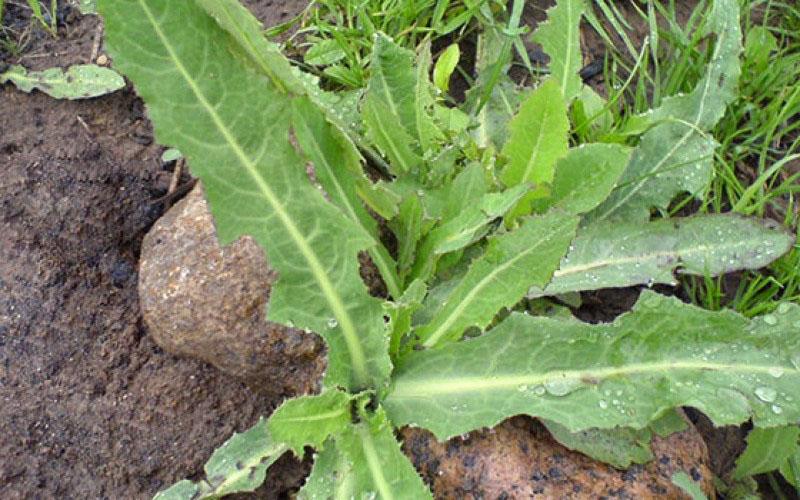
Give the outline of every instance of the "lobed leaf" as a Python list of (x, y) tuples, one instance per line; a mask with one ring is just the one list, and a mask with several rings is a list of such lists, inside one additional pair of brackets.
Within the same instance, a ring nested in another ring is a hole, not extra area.
[(547, 21), (541, 24), (532, 36), (532, 40), (540, 44), (543, 50), (550, 58), (549, 66), (551, 77), (557, 84), (564, 99), (569, 103), (580, 94), (583, 83), (579, 74), (582, 63), (582, 57), (580, 43), (580, 21), (585, 9), (584, 0), (558, 0), (555, 5), (547, 11)]
[(486, 252), (472, 263), (465, 276), (442, 301), (429, 322), (415, 331), (423, 346), (432, 347), (448, 340), (457, 340), (468, 327), (475, 326), (482, 329), (488, 325), (501, 308), (512, 306), (520, 300), (532, 284), (543, 284), (547, 283), (573, 237), (577, 222), (576, 217), (551, 211), (547, 215), (530, 217), (518, 229), (490, 239)]
[(645, 290), (633, 310), (609, 324), (590, 325), (578, 321), (514, 314), (481, 337), (410, 355), (397, 370), (383, 406), (395, 425), (413, 425), (431, 430), (441, 441), (482, 427), (493, 426), (512, 415), (525, 414), (551, 420), (573, 431), (619, 427), (643, 428), (672, 408), (691, 405), (706, 414), (716, 426), (738, 424), (752, 417), (756, 427), (774, 427), (795, 423), (800, 417), (800, 338), (795, 334), (800, 320), (800, 306), (785, 304), (777, 313), (749, 320), (731, 311), (711, 312)]
[(562, 261), (551, 282), (546, 287), (530, 289), (529, 298), (578, 291), (646, 284), (676, 284), (675, 272), (715, 276), (743, 269), (764, 267), (789, 250), (795, 241), (794, 236), (782, 230), (776, 229), (762, 221), (731, 214), (688, 217), (640, 223), (596, 223), (580, 229), (569, 251)]
[(316, 449), (321, 449), (328, 437), (337, 435), (345, 430), (351, 421), (350, 407), (351, 395), (338, 390), (328, 390), (319, 395), (305, 396), (285, 401), (270, 417), (267, 423), (268, 430), (273, 439), (284, 444), (297, 456), (302, 458), (304, 446), (310, 446)]
[(273, 440), (268, 432), (266, 423), (262, 417), (258, 423), (245, 432), (235, 434), (215, 451), (205, 465), (205, 479), (195, 482), (184, 480), (157, 494), (153, 500), (216, 499), (232, 493), (254, 491), (265, 479), (267, 469), (289, 448), (284, 444)]
[(29, 71), (21, 65), (13, 65), (4, 72), (0, 73), (0, 84), (11, 82), (21, 91), (30, 92), (35, 89), (43, 92), (52, 97), (59, 99), (83, 99), (96, 97), (111, 93), (124, 87), (126, 82), (118, 73), (111, 69), (91, 64), (70, 66), (65, 70), (58, 68), (51, 68), (41, 71)]
[(704, 132), (710, 130), (723, 115), (728, 104), (735, 98), (740, 72), (739, 56), (742, 50), (738, 3), (734, 0), (715, 0), (709, 16), (709, 31), (716, 34), (713, 54), (703, 77), (690, 94), (664, 99), (661, 106), (636, 120), (638, 127), (655, 124), (642, 138), (621, 180), (620, 185), (598, 209), (589, 215), (589, 220), (605, 220), (644, 221), (649, 219), (651, 207), (665, 209), (676, 194), (685, 191), (695, 195), (706, 189), (713, 173), (712, 157), (718, 143)]
[(280, 275), (271, 292), (268, 319), (319, 333), (329, 344), (326, 384), (354, 389), (382, 385), (391, 370), (380, 301), (369, 296), (358, 272), (357, 253), (373, 244), (373, 238), (324, 198), (310, 183), (303, 164), (288, 141), (291, 103), (268, 79), (260, 75), (240, 52), (239, 44), (194, 2), (173, 2), (165, 0), (104, 0), (98, 5), (106, 20), (107, 43), (118, 67), (129, 76), (146, 102), (159, 142), (179, 148), (203, 183), (216, 222), (218, 235), (224, 245), (247, 233), (266, 249), (270, 264)]
[[(342, 212), (376, 240), (378, 234), (377, 223), (367, 211), (360, 199), (357, 190), (357, 184), (369, 182), (364, 173), (359, 153), (341, 131), (329, 123), (314, 104), (307, 97), (293, 100), (293, 129), (298, 142), (306, 155), (312, 161), (316, 178), (328, 194), (332, 202), (340, 208)], [(375, 240), (369, 252), (373, 262), (379, 270), (390, 294), (395, 297), (400, 296), (400, 286), (396, 264), (383, 244)]]

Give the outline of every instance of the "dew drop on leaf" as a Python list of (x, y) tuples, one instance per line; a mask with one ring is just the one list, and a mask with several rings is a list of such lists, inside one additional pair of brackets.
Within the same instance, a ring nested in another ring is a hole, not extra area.
[(768, 387), (759, 387), (755, 389), (756, 396), (761, 400), (765, 402), (772, 402), (776, 400), (777, 394), (776, 390)]
[(782, 409), (779, 405), (775, 405), (773, 404), (771, 408), (774, 414), (781, 414), (783, 410)]
[(771, 367), (767, 370), (771, 376), (775, 378), (779, 378), (783, 375), (784, 371), (784, 369), (780, 367)]
[(327, 322), (327, 324), (328, 328), (333, 329), (337, 327), (338, 325), (338, 321), (334, 318), (330, 318)]
[(607, 409), (608, 407), (608, 403), (604, 400), (599, 400), (598, 404), (601, 409)]
[(573, 378), (558, 378), (545, 383), (545, 388), (548, 393), (555, 396), (565, 396), (582, 386), (580, 380)]
[(777, 324), (778, 320), (777, 319), (774, 315), (768, 314), (763, 317), (763, 321), (768, 325), (772, 326)]
[(533, 391), (534, 394), (540, 396), (545, 394), (546, 390), (544, 386), (539, 385), (534, 388)]
[(528, 386), (524, 384), (521, 385), (516, 389), (520, 392), (525, 392), (528, 390)]
[(783, 302), (778, 306), (777, 311), (778, 314), (785, 314), (789, 312), (791, 308), (790, 304), (785, 302)]

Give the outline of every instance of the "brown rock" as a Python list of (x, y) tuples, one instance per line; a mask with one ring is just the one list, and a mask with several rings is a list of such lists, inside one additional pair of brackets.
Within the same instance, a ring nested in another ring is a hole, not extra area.
[(655, 437), (651, 445), (656, 459), (645, 465), (635, 465), (623, 471), (595, 461), (579, 453), (571, 451), (557, 443), (540, 423), (528, 417), (513, 417), (491, 430), (476, 431), (463, 438), (455, 438), (440, 444), (429, 431), (407, 428), (402, 430), (403, 448), (425, 480), (433, 489), (435, 498), (486, 499), (572, 498), (577, 499), (615, 498), (632, 499), (663, 498), (676, 499), (691, 498), (671, 482), (672, 474), (681, 470), (697, 481), (710, 498), (715, 498), (707, 448), (694, 427), (665, 438)]
[(271, 285), (277, 274), (268, 267), (264, 251), (249, 237), (243, 237), (228, 246), (220, 247), (202, 187), (199, 183), (191, 193), (166, 213), (153, 227), (144, 239), (140, 261), (139, 292), (143, 316), (150, 333), (160, 347), (173, 354), (201, 359), (232, 375), (245, 379), (255, 388), (274, 394), (296, 394), (313, 392), (325, 368), (323, 341), (314, 334), (272, 323), (265, 320)]

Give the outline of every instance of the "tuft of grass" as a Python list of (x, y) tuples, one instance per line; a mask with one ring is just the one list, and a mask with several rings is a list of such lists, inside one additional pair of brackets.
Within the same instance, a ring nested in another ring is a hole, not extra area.
[(506, 9), (505, 1), (496, 0), (314, 0), (299, 16), (283, 24), (268, 30), (267, 35), (274, 38), (294, 27), (298, 28), (286, 44), (287, 48), (304, 55), (304, 69), (318, 74), (331, 83), (346, 88), (364, 88), (368, 75), (368, 63), (374, 37), (379, 31), (388, 35), (399, 45), (414, 50), (426, 39), (449, 37), (456, 41), (469, 34), (476, 24), (472, 22), (477, 19), (484, 23), (494, 22), (496, 12)]
[[(677, 201), (668, 216), (688, 208), (704, 213), (734, 212), (771, 218), (796, 229), (800, 220), (800, 85), (800, 7), (791, 3), (768, 0), (742, 0), (743, 11), (742, 28), (745, 40), (739, 96), (728, 108), (726, 114), (712, 133), (720, 145), (714, 156), (715, 177), (699, 205), (691, 196)], [(608, 45), (605, 73), (609, 104), (588, 120), (586, 127), (579, 128), (579, 140), (598, 139), (621, 142), (627, 139), (626, 118), (656, 106), (666, 97), (691, 90), (709, 57), (708, 44), (700, 35), (708, 14), (707, 3), (701, 1), (685, 22), (680, 21), (674, 2), (653, 1), (639, 7), (637, 13), (652, 29), (639, 48), (630, 37), (631, 24), (611, 1), (596, 0), (596, 14), (588, 20)], [(731, 307), (748, 316), (773, 311), (781, 302), (800, 302), (800, 245), (762, 272), (747, 272), (735, 278), (686, 278), (682, 280), (684, 292), (695, 303), (710, 309)], [(614, 119), (600, 119), (609, 113)]]

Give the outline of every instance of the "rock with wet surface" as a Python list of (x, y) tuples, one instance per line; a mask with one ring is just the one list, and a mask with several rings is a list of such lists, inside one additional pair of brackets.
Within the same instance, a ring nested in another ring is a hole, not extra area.
[(404, 442), (403, 449), (427, 483), (431, 485), (435, 498), (488, 499), (570, 498), (575, 499), (617, 498), (630, 499), (662, 498), (667, 499), (691, 498), (671, 481), (672, 474), (685, 471), (711, 499), (715, 498), (707, 448), (697, 431), (690, 425), (688, 429), (664, 438), (654, 437), (651, 448), (656, 459), (646, 464), (632, 466), (626, 470), (618, 470), (566, 448), (557, 443), (540, 423), (528, 417), (514, 417), (489, 430), (476, 431), (440, 444), (430, 432), (420, 429), (405, 428), (400, 432)]
[(251, 387), (273, 394), (297, 394), (314, 392), (325, 367), (323, 341), (316, 335), (270, 322), (265, 320), (271, 285), (278, 275), (269, 268), (264, 252), (252, 238), (245, 236), (225, 247), (220, 247), (202, 187), (199, 182), (191, 193), (173, 207), (157, 222), (144, 239), (140, 261), (139, 292), (143, 316), (150, 333), (158, 345), (172, 354), (201, 359), (232, 375), (246, 380)]

